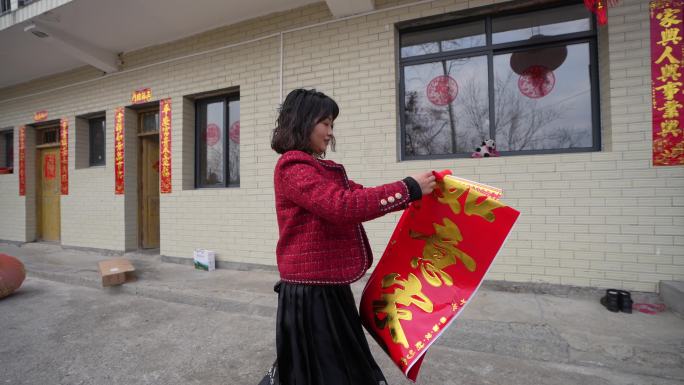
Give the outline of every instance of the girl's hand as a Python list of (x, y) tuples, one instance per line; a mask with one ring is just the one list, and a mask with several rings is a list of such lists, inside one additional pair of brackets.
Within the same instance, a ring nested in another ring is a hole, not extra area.
[(423, 195), (431, 194), (436, 186), (436, 182), (435, 177), (431, 171), (413, 175), (410, 176), (420, 185), (420, 187)]

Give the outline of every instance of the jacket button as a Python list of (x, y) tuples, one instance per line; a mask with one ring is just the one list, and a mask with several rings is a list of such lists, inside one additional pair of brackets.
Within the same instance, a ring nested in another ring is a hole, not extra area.
[(396, 193), (395, 196), (396, 199), (402, 199), (402, 197), (403, 197), (401, 193)]
[(381, 205), (386, 206), (388, 204), (387, 200), (383, 199), (380, 201)]
[(391, 196), (390, 196), (387, 198), (388, 202), (393, 203), (395, 200), (395, 198)]

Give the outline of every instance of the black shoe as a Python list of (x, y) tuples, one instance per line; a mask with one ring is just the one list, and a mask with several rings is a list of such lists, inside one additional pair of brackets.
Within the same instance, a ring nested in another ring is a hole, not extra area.
[(608, 310), (612, 312), (616, 312), (620, 311), (620, 304), (619, 299), (620, 301), (619, 291), (615, 289), (607, 289), (605, 296), (601, 298), (600, 303)]
[(619, 305), (620, 311), (631, 314), (632, 313), (633, 301), (632, 301), (630, 292), (622, 290), (618, 290), (619, 296)]

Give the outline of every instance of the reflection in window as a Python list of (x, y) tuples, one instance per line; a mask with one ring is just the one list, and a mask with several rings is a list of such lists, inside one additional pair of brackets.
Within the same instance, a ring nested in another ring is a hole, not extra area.
[(12, 130), (8, 130), (0, 132), (0, 173), (10, 173), (13, 171), (14, 161), (14, 136)]
[(227, 143), (229, 155), (229, 172), (230, 184), (233, 185), (239, 184), (239, 160), (240, 154), (239, 150), (240, 136), (240, 104), (239, 100), (229, 101), (229, 111), (228, 138)]
[(140, 126), (143, 133), (154, 132), (159, 132), (159, 111), (151, 111), (149, 112), (145, 112), (141, 113), (141, 124)]
[(536, 35), (553, 36), (577, 32), (589, 31), (591, 28), (589, 13), (581, 6), (574, 5), (529, 13), (521, 14), (496, 18), (492, 19), (492, 27), (493, 33), (492, 40), (493, 44), (497, 44), (524, 40)]
[(200, 135), (199, 146), (200, 154), (199, 161), (200, 180), (202, 186), (220, 185), (224, 185), (224, 167), (225, 163), (224, 156), (224, 146), (221, 139), (223, 135), (225, 126), (224, 121), (224, 103), (222, 101), (212, 103), (202, 104), (200, 110), (200, 118), (199, 123)]
[(240, 117), (239, 100), (235, 97), (221, 97), (198, 101), (196, 105), (197, 121), (197, 182), (197, 187), (216, 187), (235, 186), (239, 185), (239, 149)]
[(475, 47), (484, 46), (486, 42), (485, 35), (485, 23), (481, 21), (479, 22), (462, 24), (457, 26), (451, 26), (403, 34), (401, 38), (401, 57), (407, 57), (444, 52)]
[(99, 117), (90, 119), (89, 120), (89, 166), (100, 166), (105, 165), (105, 117)]
[[(487, 17), (480, 22), (470, 23), (470, 32), (479, 25), (491, 32), (490, 41), (497, 35), (500, 42), (509, 42), (504, 46), (487, 43), (486, 33), (481, 36), (482, 44), (465, 44), (451, 51), (444, 50), (448, 30), (454, 36), (450, 27), (407, 33), (401, 37), (402, 117), (402, 152), (407, 158), (456, 154), (468, 155), (486, 139), (495, 139), (499, 152), (557, 152), (597, 150), (600, 146), (597, 123), (596, 85), (591, 83), (596, 70), (596, 58), (590, 53), (595, 50), (596, 36), (589, 23), (590, 18), (581, 3), (571, 6), (497, 18)], [(480, 35), (463, 33), (471, 38)]]
[(468, 151), (476, 146), (481, 137), (489, 131), (486, 60), (485, 56), (473, 57), (404, 67), (405, 91), (405, 151), (407, 155), (447, 154)]
[(589, 43), (567, 45), (568, 55), (564, 63), (554, 71), (542, 68), (539, 73), (531, 73), (520, 76), (511, 69), (511, 54), (495, 55), (494, 60), (494, 86), (497, 105), (495, 126), (497, 147), (498, 151), (510, 151), (579, 148), (592, 147), (591, 84), (589, 74)]

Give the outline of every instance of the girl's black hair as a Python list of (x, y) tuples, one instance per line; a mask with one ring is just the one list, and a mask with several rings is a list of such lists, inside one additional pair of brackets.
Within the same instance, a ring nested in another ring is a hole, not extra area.
[[(275, 129), (274, 128), (271, 143), (272, 149), (281, 154), (291, 150), (300, 150), (316, 156), (324, 157), (326, 153), (320, 154), (314, 154), (310, 146), (310, 137), (315, 125), (328, 118), (335, 120), (339, 113), (339, 107), (335, 101), (323, 93), (315, 90), (295, 89), (289, 93), (280, 107)], [(330, 144), (332, 150), (335, 150), (335, 139), (333, 135)]]

